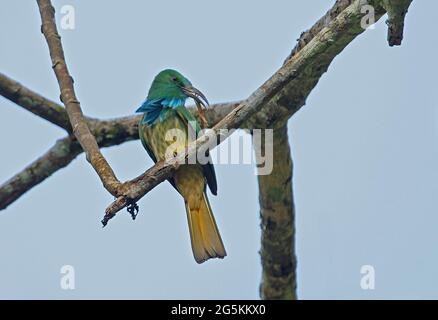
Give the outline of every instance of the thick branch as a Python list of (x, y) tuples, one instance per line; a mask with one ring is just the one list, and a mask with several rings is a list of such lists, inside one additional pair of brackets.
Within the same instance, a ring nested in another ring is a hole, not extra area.
[[(365, 31), (361, 26), (361, 21), (363, 17), (361, 10), (364, 1), (360, 0), (338, 0), (332, 9), (331, 9), (310, 29), (302, 34), (296, 46), (285, 62), (286, 63), (290, 60), (300, 59), (306, 62), (302, 69), (302, 72), (298, 72), (296, 77), (285, 86), (281, 92), (265, 105), (262, 111), (247, 121), (246, 125), (250, 128), (271, 128), (275, 127), (277, 123), (282, 123), (283, 120), (292, 116), (305, 104), (307, 98), (318, 82), (321, 77), (328, 69), (330, 65), (340, 52), (359, 35)], [(375, 20), (376, 22), (384, 15), (385, 11), (379, 4), (378, 0), (374, 1), (368, 1), (375, 9)]]
[(333, 7), (329, 9), (327, 13), (320, 18), (308, 31), (302, 32), (298, 40), (296, 45), (293, 49), (290, 55), (286, 58), (285, 62), (291, 58), (295, 55), (309, 43), (316, 35), (334, 19), (345, 9), (352, 4), (353, 0), (337, 0), (333, 6)]
[(388, 19), (386, 22), (388, 26), (388, 42), (390, 46), (397, 46), (401, 45), (403, 38), (404, 25), (405, 17), (407, 13), (412, 0), (382, 0), (382, 5), (386, 10), (388, 15)]
[(0, 73), (0, 94), (11, 101), (42, 118), (70, 132), (71, 132), (71, 126), (65, 109), (61, 106), (52, 101), (47, 99), (28, 89), (19, 83)]
[(17, 174), (12, 178), (0, 186), (0, 210), (4, 209), (10, 204), (15, 201), (28, 190), (40, 183), (50, 176), (58, 170), (66, 166), (82, 152), (80, 146), (72, 137), (68, 136), (68, 137), (58, 140), (54, 146), (50, 150), (27, 167), (21, 172)]
[[(292, 187), (292, 161), (288, 139), (287, 124), (284, 124), (273, 131), (273, 170), (271, 174), (258, 176), (261, 225), (262, 234), (260, 255), (261, 255), (263, 273), (260, 289), (261, 299), (296, 299), (296, 266), (295, 243), (295, 231), (294, 220), (295, 216)], [(264, 145), (265, 139), (262, 139), (262, 150), (266, 150)]]
[(37, 0), (40, 12), (42, 23), (42, 31), (46, 39), (49, 49), (53, 68), (58, 81), (61, 93), (61, 99), (65, 106), (74, 133), (81, 146), (85, 152), (87, 160), (89, 161), (99, 176), (105, 188), (116, 197), (119, 192), (118, 190), (121, 184), (106, 160), (101, 153), (97, 143), (88, 126), (87, 122), (82, 113), (79, 101), (76, 97), (73, 84), (73, 79), (70, 75), (66, 64), (60, 36), (57, 31), (54, 14), (55, 10), (51, 4), (50, 0)]

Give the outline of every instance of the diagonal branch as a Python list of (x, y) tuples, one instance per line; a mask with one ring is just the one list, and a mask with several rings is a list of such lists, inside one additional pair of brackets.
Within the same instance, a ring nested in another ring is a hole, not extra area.
[[(312, 31), (312, 36), (305, 40), (296, 51), (273, 76), (221, 121), (210, 131), (190, 145), (185, 153), (165, 162), (160, 162), (136, 178), (124, 184), (123, 194), (116, 199), (106, 210), (105, 223), (119, 211), (131, 203), (137, 201), (157, 185), (172, 175), (177, 168), (200, 149), (207, 147), (213, 147), (216, 141), (222, 142), (228, 135), (220, 133), (221, 129), (231, 129), (240, 127), (253, 128), (273, 128), (279, 123), (290, 117), (304, 104), (306, 99), (332, 61), (352, 40), (364, 31), (360, 25), (362, 17), (361, 11), (363, 0), (348, 1), (338, 0), (335, 5), (335, 10), (330, 10), (317, 24)], [(379, 6), (376, 0), (376, 21), (384, 14), (384, 10)]]
[(58, 35), (54, 14), (55, 10), (51, 4), (50, 0), (37, 0), (40, 12), (42, 23), (41, 29), (46, 39), (49, 48), (52, 64), (61, 92), (61, 99), (65, 106), (74, 133), (81, 146), (85, 152), (87, 160), (89, 161), (99, 176), (104, 186), (112, 195), (117, 196), (119, 192), (118, 190), (121, 185), (120, 181), (116, 177), (111, 167), (101, 153), (97, 143), (88, 126), (81, 109), (80, 104), (75, 94), (73, 83), (73, 79), (70, 75), (66, 64), (60, 36)]
[(23, 195), (27, 191), (43, 181), (58, 170), (65, 167), (81, 153), (80, 145), (70, 136), (59, 140), (58, 140), (52, 148), (42, 156), (36, 160), (22, 171), (0, 186), (0, 210), (4, 209), (13, 202)]
[(300, 63), (289, 62), (284, 65), (269, 79), (251, 95), (248, 99), (241, 103), (210, 130), (189, 145), (185, 152), (165, 162), (161, 161), (141, 175), (133, 180), (124, 184), (125, 189), (122, 195), (117, 198), (106, 210), (106, 215), (103, 221), (104, 225), (119, 211), (130, 204), (137, 201), (156, 186), (163, 181), (170, 177), (180, 165), (187, 162), (187, 160), (203, 150), (210, 149), (216, 146), (216, 141), (222, 142), (233, 132), (229, 129), (235, 129), (240, 128), (244, 121), (257, 112), (289, 82), (295, 77), (297, 70), (295, 69), (300, 67)]
[(300, 72), (292, 81), (287, 84), (281, 92), (264, 107), (262, 112), (251, 118), (247, 123), (248, 127), (255, 128), (272, 128), (276, 126), (276, 123), (281, 123), (283, 119), (292, 117), (301, 107), (305, 105), (307, 97), (316, 86), (322, 76), (328, 69), (333, 60), (358, 36), (366, 30), (361, 27), (361, 21), (363, 17), (361, 10), (364, 4), (369, 3), (375, 8), (375, 23), (385, 14), (385, 10), (381, 7), (379, 0), (372, 1), (354, 0), (338, 0), (332, 8), (311, 28), (302, 34), (297, 44), (284, 63), (292, 59), (307, 59), (304, 72)]
[(70, 132), (71, 132), (71, 126), (65, 109), (61, 106), (50, 100), (45, 98), (34, 92), (28, 89), (19, 83), (0, 73), (0, 94), (11, 101), (40, 117)]

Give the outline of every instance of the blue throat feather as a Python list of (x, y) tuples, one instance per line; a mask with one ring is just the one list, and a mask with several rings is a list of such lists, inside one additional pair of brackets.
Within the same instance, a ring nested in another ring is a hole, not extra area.
[(165, 109), (174, 109), (181, 106), (185, 105), (186, 98), (165, 98), (163, 99), (154, 99), (150, 100), (150, 99), (145, 100), (143, 104), (135, 112), (141, 113), (145, 113), (142, 123), (149, 125), (154, 124), (157, 120), (164, 121)]

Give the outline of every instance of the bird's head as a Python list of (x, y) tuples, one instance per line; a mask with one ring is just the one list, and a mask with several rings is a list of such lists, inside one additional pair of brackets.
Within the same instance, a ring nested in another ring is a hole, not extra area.
[(184, 102), (189, 97), (194, 99), (198, 103), (205, 107), (208, 105), (208, 101), (202, 92), (192, 86), (191, 82), (176, 70), (167, 69), (160, 72), (154, 79), (148, 94), (147, 100), (161, 100), (174, 101), (179, 100)]

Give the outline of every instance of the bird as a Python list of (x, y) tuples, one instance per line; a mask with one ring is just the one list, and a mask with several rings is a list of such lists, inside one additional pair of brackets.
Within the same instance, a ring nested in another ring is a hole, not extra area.
[[(201, 129), (200, 124), (185, 106), (186, 100), (191, 97), (195, 102), (197, 106), (206, 108), (209, 104), (204, 94), (193, 86), (189, 80), (176, 70), (166, 69), (156, 75), (151, 85), (146, 99), (136, 111), (144, 114), (139, 123), (139, 135), (144, 148), (154, 162), (165, 161), (169, 149), (179, 152), (187, 147), (190, 135), (199, 133)], [(193, 255), (196, 262), (200, 264), (211, 258), (224, 258), (227, 254), (214, 217), (207, 195), (207, 185), (213, 195), (217, 195), (217, 182), (213, 164), (209, 161), (205, 164), (196, 163), (182, 164), (168, 180), (175, 189), (181, 194), (184, 199)], [(183, 133), (183, 139), (170, 139), (165, 135), (175, 129)]]

